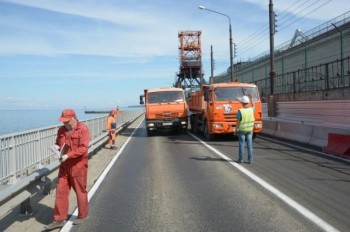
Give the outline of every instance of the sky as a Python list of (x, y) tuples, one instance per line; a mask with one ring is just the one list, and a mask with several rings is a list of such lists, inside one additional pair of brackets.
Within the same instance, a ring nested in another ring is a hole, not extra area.
[[(183, 31), (201, 31), (202, 49), (202, 59), (204, 78), (208, 81), (210, 74), (210, 46), (212, 46), (215, 63), (214, 75), (225, 72), (229, 66), (229, 23), (232, 27), (232, 37), (237, 49), (234, 62), (251, 60), (269, 51), (269, 0), (113, 0), (0, 0), (0, 110), (31, 109), (62, 109), (66, 108), (107, 109), (138, 105), (140, 96), (144, 89), (173, 86), (179, 71), (179, 45), (178, 32)], [(349, 0), (292, 0), (288, 1), (274, 0), (273, 5), (276, 16), (277, 32), (274, 39), (276, 46), (292, 39), (296, 29), (306, 32), (348, 12), (350, 8)], [(205, 6), (207, 10), (200, 10), (198, 5)], [(221, 15), (208, 10), (213, 10), (226, 15)]]

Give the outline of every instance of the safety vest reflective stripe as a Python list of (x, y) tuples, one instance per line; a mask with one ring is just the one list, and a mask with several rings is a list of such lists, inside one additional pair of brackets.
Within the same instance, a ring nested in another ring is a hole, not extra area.
[(239, 131), (246, 132), (252, 131), (254, 126), (254, 123), (255, 121), (253, 108), (242, 108), (241, 110), (240, 108), (241, 116), (241, 121), (239, 127)]

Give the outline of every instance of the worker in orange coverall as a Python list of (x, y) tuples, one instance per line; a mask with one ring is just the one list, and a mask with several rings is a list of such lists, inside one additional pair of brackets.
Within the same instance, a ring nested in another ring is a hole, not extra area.
[(119, 114), (119, 110), (118, 108), (116, 109), (111, 110), (109, 116), (107, 117), (106, 128), (106, 129), (109, 133), (109, 137), (108, 144), (110, 149), (115, 149), (116, 130), (117, 122), (117, 118)]
[(90, 133), (88, 127), (82, 123), (78, 121), (74, 110), (70, 109), (65, 109), (62, 113), (58, 120), (63, 122), (63, 126), (59, 128), (57, 135), (55, 147), (61, 152), (61, 154), (57, 185), (56, 193), (56, 197), (53, 217), (54, 221), (45, 227), (46, 230), (50, 230), (63, 227), (66, 222), (69, 208), (69, 194), (72, 187), (75, 192), (77, 198), (78, 212), (78, 217), (73, 223), (74, 225), (82, 223), (88, 217), (88, 195), (86, 190), (87, 182), (88, 158), (88, 152), (90, 137)]

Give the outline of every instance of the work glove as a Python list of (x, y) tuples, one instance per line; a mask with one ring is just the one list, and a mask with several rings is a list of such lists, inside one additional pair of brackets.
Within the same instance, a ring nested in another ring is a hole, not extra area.
[(60, 159), (61, 162), (65, 162), (68, 158), (68, 156), (69, 155), (66, 154), (62, 155), (62, 157)]

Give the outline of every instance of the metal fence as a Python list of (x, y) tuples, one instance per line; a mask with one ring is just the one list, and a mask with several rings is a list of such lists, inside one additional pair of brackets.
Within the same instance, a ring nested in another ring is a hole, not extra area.
[[(60, 126), (57, 126), (40, 128), (12, 134), (0, 136), (0, 184), (12, 184), (23, 178), (28, 176), (35, 171), (48, 165), (55, 159), (53, 153), (48, 148), (52, 146), (55, 142), (57, 132)], [(81, 121), (89, 128), (91, 135), (91, 141), (101, 136), (105, 136), (107, 133), (105, 130), (107, 116)], [(126, 111), (121, 112), (117, 120), (118, 128), (128, 121), (143, 114), (144, 110)]]
[[(350, 22), (350, 11), (347, 12), (314, 28), (304, 33), (305, 39), (310, 40), (335, 29), (334, 25), (338, 27), (340, 27)], [(291, 39), (279, 45), (274, 48), (275, 51), (282, 52), (287, 50), (291, 48), (291, 45), (292, 39)], [(270, 51), (266, 51), (266, 52), (260, 54), (255, 57), (252, 58), (253, 62), (254, 61), (264, 60), (267, 57), (269, 57)], [(297, 46), (299, 44), (303, 42), (304, 41), (300, 41), (296, 40), (293, 46)]]
[[(327, 90), (346, 87), (349, 87), (350, 78), (349, 67), (350, 57), (349, 51), (350, 33), (349, 29), (350, 23), (350, 11), (321, 25), (303, 34), (308, 38), (295, 43), (288, 41), (281, 45), (275, 47), (274, 71), (276, 74), (274, 78), (274, 82), (270, 83), (269, 69), (270, 61), (269, 51), (249, 61), (243, 62), (238, 62), (235, 66), (235, 76), (241, 82), (256, 83), (259, 87), (260, 92), (263, 97), (271, 94), (271, 85), (273, 88), (273, 94), (278, 94), (308, 92), (312, 92), (320, 90)], [(226, 71), (214, 77), (214, 82), (229, 82), (229, 72)], [(315, 98), (320, 101), (323, 98)]]
[[(346, 58), (342, 60), (338, 60), (324, 64), (316, 66), (298, 70), (291, 72), (275, 76), (274, 81), (274, 94), (298, 93), (303, 92), (310, 92), (322, 90), (327, 90), (345, 87), (350, 87), (350, 57), (346, 57)], [(260, 79), (254, 82), (258, 87), (262, 96), (265, 96), (271, 93), (270, 88), (270, 78)]]

